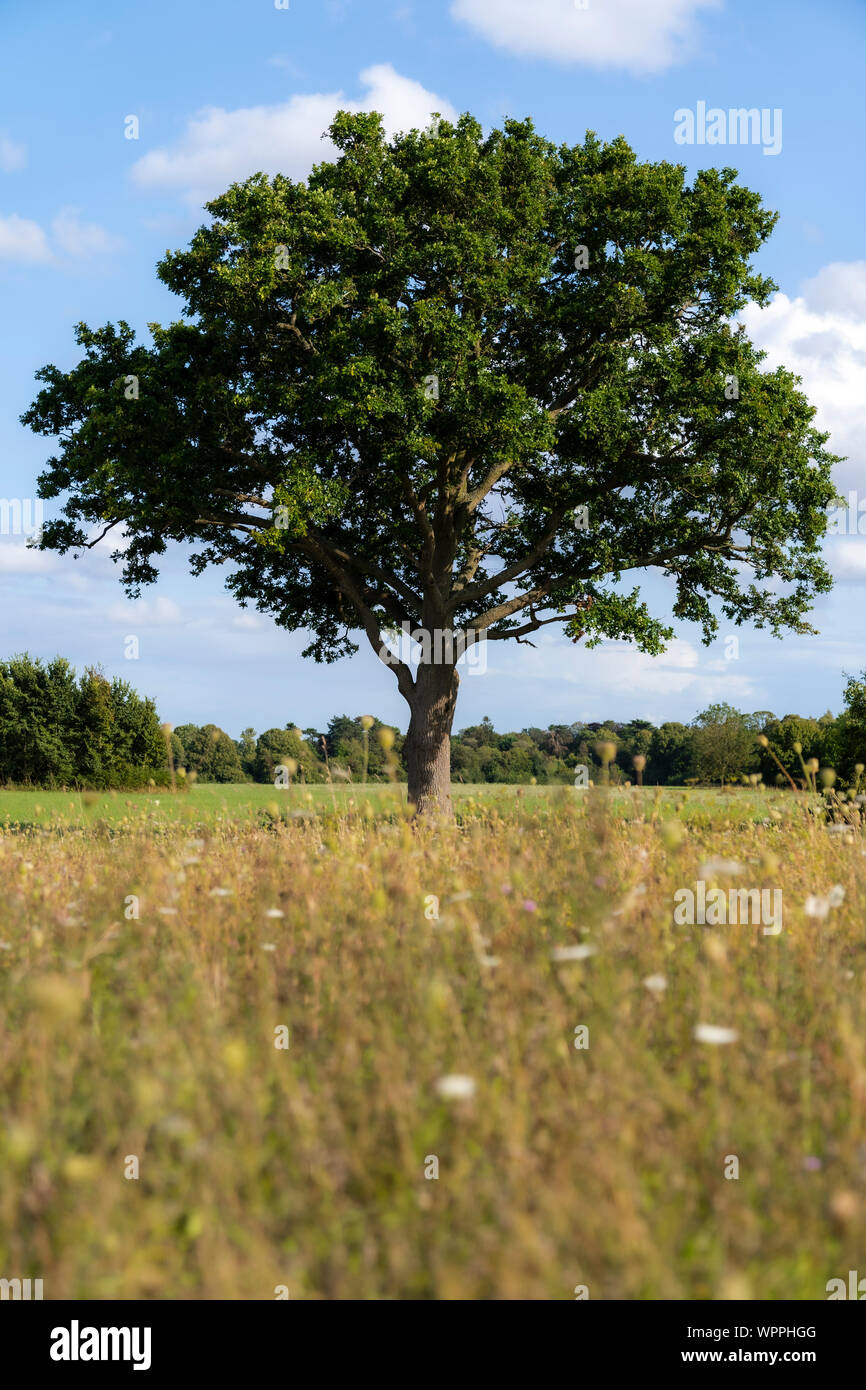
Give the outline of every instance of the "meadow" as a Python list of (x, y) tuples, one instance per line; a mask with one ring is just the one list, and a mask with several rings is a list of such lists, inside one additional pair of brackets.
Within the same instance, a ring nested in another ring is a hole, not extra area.
[[(283, 788), (251, 783), (232, 784), (198, 783), (176, 794), (164, 788), (147, 791), (72, 791), (0, 789), (0, 833), (20, 833), (47, 828), (59, 833), (86, 829), (106, 833), (161, 833), (174, 826), (239, 829), (262, 825), (273, 820), (403, 818), (406, 810), (406, 784), (297, 784)], [(610, 802), (617, 814), (629, 818), (651, 814), (656, 805), (664, 815), (703, 823), (761, 821), (769, 817), (790, 818), (798, 809), (790, 797), (767, 788), (688, 789), (671, 787), (610, 788)], [(513, 815), (522, 812), (545, 814), (554, 807), (578, 803), (585, 792), (562, 786), (471, 784), (454, 783), (451, 790), (458, 820), (494, 810)]]
[[(448, 828), (413, 827), (402, 814), (398, 787), (288, 789), (277, 803), (273, 787), (199, 787), (190, 793), (92, 797), (20, 792), (0, 793), (0, 1273), (43, 1278), (45, 1298), (108, 1299), (826, 1299), (826, 1281), (866, 1267), (866, 853), (860, 833), (831, 832), (804, 797), (745, 789), (730, 793), (514, 787), (456, 788), (458, 821)], [(760, 925), (676, 926), (673, 894), (701, 879), (720, 886), (782, 888), (783, 931), (768, 936)]]

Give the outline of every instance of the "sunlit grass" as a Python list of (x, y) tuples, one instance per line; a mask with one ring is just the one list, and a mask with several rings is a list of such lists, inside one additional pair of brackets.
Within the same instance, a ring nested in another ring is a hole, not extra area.
[[(861, 836), (831, 834), (794, 796), (592, 793), (526, 788), (459, 789), (462, 822), (447, 830), (412, 829), (398, 814), (363, 812), (358, 790), (340, 789), (338, 818), (327, 787), (312, 789), (316, 817), (259, 817), (258, 787), (136, 798), (135, 816), (115, 797), (122, 834), (107, 833), (104, 803), (69, 818), (86, 832), (39, 828), (0, 837), (0, 1275), (43, 1278), (46, 1298), (181, 1298), (301, 1298), (569, 1298), (584, 1284), (591, 1298), (824, 1298), (826, 1281), (863, 1266), (866, 1229), (866, 863)], [(675, 889), (692, 886), (712, 857), (739, 863), (734, 885), (783, 888), (784, 931), (771, 937), (758, 926), (676, 927), (671, 917)], [(179, 816), (209, 796), (218, 810), (204, 826), (134, 824), (157, 798)], [(699, 1024), (737, 1033), (726, 1046), (696, 1040)], [(230, 793), (246, 797), (252, 816), (222, 814)], [(730, 1155), (739, 1159), (739, 1179), (725, 1179)], [(588, 1048), (574, 1048), (579, 1027), (588, 1028)], [(835, 884), (834, 906), (814, 914)], [(136, 1156), (140, 1178), (123, 1176)], [(273, 1045), (286, 1027), (289, 1049)]]
[[(200, 784), (176, 793), (164, 788), (143, 792), (73, 792), (18, 789), (0, 791), (0, 832), (45, 827), (61, 832), (80, 828), (139, 833), (175, 826), (222, 828), (258, 826), (274, 816), (298, 820), (310, 815), (329, 818), (403, 816), (406, 800), (406, 784), (330, 785), (296, 785), (284, 788), (258, 784)], [(654, 807), (687, 820), (750, 821), (776, 815), (786, 818), (795, 813), (800, 799), (784, 791), (736, 789), (631, 788), (610, 789), (610, 799), (618, 814), (628, 816), (652, 814)], [(566, 786), (461, 785), (454, 784), (452, 792), (458, 816), (495, 809), (509, 815), (522, 811), (548, 811), (559, 806), (579, 805), (586, 792)]]

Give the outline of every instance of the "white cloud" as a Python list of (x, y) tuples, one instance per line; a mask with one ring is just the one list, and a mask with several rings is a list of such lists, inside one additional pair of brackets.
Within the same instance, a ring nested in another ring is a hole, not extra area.
[(51, 238), (38, 223), (15, 214), (0, 217), (0, 262), (7, 261), (19, 264), (39, 264), (58, 265), (62, 254), (78, 259), (99, 253), (105, 253), (116, 249), (119, 243), (97, 224), (81, 222), (76, 208), (66, 207), (51, 221)]
[(826, 558), (834, 578), (838, 582), (857, 584), (866, 583), (866, 537), (852, 536), (852, 537), (829, 542), (826, 551)]
[(425, 89), (420, 83), (401, 76), (389, 63), (366, 68), (359, 76), (366, 93), (361, 101), (348, 100), (341, 91), (324, 94), (296, 95), (284, 104), (236, 109), (206, 108), (192, 118), (177, 145), (149, 152), (133, 166), (132, 176), (141, 187), (162, 187), (183, 190), (191, 202), (201, 202), (224, 191), (231, 184), (260, 171), (272, 175), (279, 172), (298, 180), (306, 176), (314, 163), (334, 156), (334, 145), (322, 137), (338, 110), (382, 112), (388, 134), (428, 125), (433, 110), (452, 120), (457, 114), (449, 102)]
[(779, 292), (764, 310), (751, 303), (740, 315), (752, 340), (767, 352), (765, 369), (785, 365), (802, 377), (804, 392), (817, 408), (816, 425), (830, 432), (829, 449), (848, 458), (836, 471), (836, 482), (842, 491), (866, 488), (866, 281), (866, 262), (831, 263), (803, 285), (801, 294), (793, 299)]
[(836, 262), (827, 265), (814, 277), (803, 284), (803, 296), (812, 311), (836, 314), (844, 318), (866, 321), (866, 261)]
[(79, 218), (77, 209), (73, 207), (64, 207), (54, 219), (51, 225), (54, 239), (59, 249), (69, 255), (76, 257), (84, 257), (113, 250), (117, 247), (116, 241), (98, 224), (82, 222)]
[(20, 217), (16, 213), (6, 217), (0, 216), (0, 261), (10, 261), (25, 264), (50, 263), (53, 258), (49, 243), (44, 231), (37, 223)]
[[(536, 648), (503, 643), (488, 646), (488, 675), (511, 682), (548, 683), (557, 693), (557, 702), (562, 704), (562, 691), (579, 685), (582, 705), (587, 711), (610, 699), (655, 701), (659, 710), (670, 707), (670, 696), (687, 694), (696, 709), (712, 700), (747, 701), (754, 695), (754, 682), (740, 672), (735, 662), (720, 662), (696, 648), (691, 642), (675, 637), (662, 655), (655, 657), (637, 650), (633, 644), (620, 641), (607, 641), (591, 651), (564, 644), (555, 634), (547, 633), (534, 638)], [(539, 699), (535, 690), (527, 690), (526, 701), (531, 706)]]
[(26, 544), (25, 538), (10, 538), (3, 535), (0, 539), (0, 574), (32, 576), (58, 574), (62, 568), (60, 555), (52, 552), (39, 550)]
[(14, 172), (24, 167), (27, 161), (27, 151), (26, 147), (13, 139), (4, 131), (0, 131), (0, 171), (7, 173)]
[(117, 602), (110, 605), (106, 614), (109, 621), (128, 624), (134, 632), (136, 626), (158, 626), (173, 625), (182, 622), (182, 611), (176, 602), (166, 597), (156, 597), (152, 599), (140, 599), (133, 602)]
[(593, 67), (618, 67), (634, 72), (659, 72), (686, 58), (695, 49), (694, 20), (700, 11), (717, 7), (721, 0), (589, 0), (584, 9), (571, 0), (494, 0), (452, 0), (451, 17), (463, 21), (495, 45), (520, 55), (544, 57), (561, 63), (575, 63)]

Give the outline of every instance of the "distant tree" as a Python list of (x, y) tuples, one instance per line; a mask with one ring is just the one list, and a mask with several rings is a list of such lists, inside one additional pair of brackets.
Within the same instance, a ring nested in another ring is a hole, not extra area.
[(72, 784), (76, 775), (75, 729), (78, 693), (74, 670), (67, 661), (59, 657), (46, 664), (25, 653), (0, 663), (0, 775), (7, 781), (48, 786)]
[(115, 677), (111, 683), (114, 718), (114, 776), (122, 786), (126, 779), (138, 775), (134, 769), (149, 769), (163, 772), (167, 766), (168, 753), (165, 736), (153, 700), (139, 695), (128, 682)]
[(117, 679), (109, 682), (97, 668), (88, 668), (78, 681), (70, 664), (60, 657), (46, 664), (25, 654), (0, 663), (0, 779), (36, 785), (97, 787), (135, 786), (152, 779), (165, 779), (167, 764), (166, 746), (153, 702), (140, 697), (127, 683)]
[(858, 677), (848, 676), (844, 691), (844, 709), (839, 719), (835, 739), (841, 771), (847, 779), (853, 779), (855, 764), (866, 764), (866, 670)]
[(708, 782), (729, 782), (755, 769), (758, 763), (758, 745), (750, 719), (726, 703), (716, 703), (698, 715), (693, 722), (694, 732), (692, 741), (694, 770), (700, 780)]
[(279, 767), (287, 767), (292, 780), (312, 782), (320, 780), (320, 774), (323, 770), (308, 743), (304, 740), (300, 730), (293, 726), (284, 729), (272, 728), (259, 735), (256, 744), (254, 767), (255, 780), (259, 782), (274, 782)]
[(236, 744), (225, 732), (212, 723), (200, 727), (188, 724), (175, 727), (174, 732), (183, 747), (183, 765), (187, 771), (194, 771), (200, 781), (220, 783), (241, 782), (246, 779), (240, 760)]
[(238, 753), (242, 768), (247, 776), (255, 777), (256, 753), (257, 749), (256, 742), (256, 731), (251, 727), (247, 727), (242, 732), (240, 738), (237, 742)]
[(816, 757), (823, 765), (828, 744), (828, 730), (814, 719), (789, 714), (780, 719), (771, 718), (763, 725), (763, 732), (769, 741), (770, 749), (759, 749), (760, 766), (765, 782), (775, 783), (779, 769), (770, 754), (771, 749), (795, 782), (801, 782), (803, 778), (801, 762)]
[(77, 694), (76, 776), (89, 786), (110, 786), (115, 758), (115, 711), (111, 685), (99, 670), (90, 668), (82, 676)]

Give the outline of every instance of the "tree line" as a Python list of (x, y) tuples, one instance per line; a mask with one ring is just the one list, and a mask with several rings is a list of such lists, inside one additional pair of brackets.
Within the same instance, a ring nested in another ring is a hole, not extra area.
[(52, 787), (139, 787), (159, 778), (167, 765), (166, 743), (153, 700), (140, 697), (126, 681), (106, 678), (98, 668), (87, 668), (79, 678), (69, 662), (59, 656), (46, 664), (25, 654), (0, 662), (0, 779), (7, 784)]
[[(324, 729), (300, 728), (291, 721), (260, 733), (248, 726), (236, 740), (214, 723), (171, 726), (160, 722), (154, 700), (139, 696), (128, 683), (89, 666), (80, 677), (63, 657), (45, 663), (24, 653), (0, 663), (0, 780), (7, 785), (55, 787), (131, 788), (196, 780), (215, 783), (357, 782), (407, 778), (404, 733), (372, 716), (334, 715)], [(714, 703), (688, 723), (670, 720), (657, 725), (645, 720), (559, 723), (498, 733), (489, 717), (453, 736), (451, 750), (453, 779), (462, 783), (563, 784), (605, 776), (614, 784), (680, 785), (761, 781), (768, 785), (802, 785), (824, 768), (833, 768), (841, 786), (856, 782), (866, 760), (866, 674), (846, 681), (843, 713), (815, 718), (793, 714), (778, 717), (770, 711), (742, 712), (725, 703)]]

